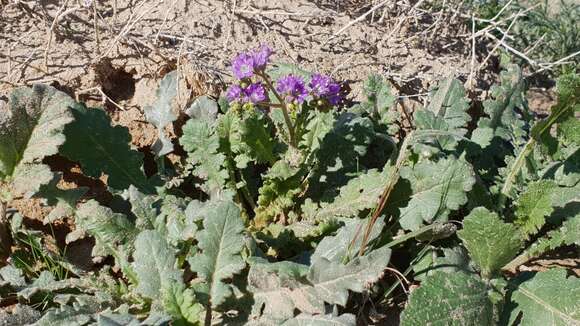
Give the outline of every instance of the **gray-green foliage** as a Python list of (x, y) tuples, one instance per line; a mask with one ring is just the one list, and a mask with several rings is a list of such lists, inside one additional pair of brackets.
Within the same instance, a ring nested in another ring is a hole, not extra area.
[(204, 229), (197, 234), (198, 247), (202, 251), (189, 258), (190, 267), (205, 283), (197, 290), (208, 296), (210, 304), (213, 308), (220, 306), (229, 297), (233, 294), (234, 286), (225, 282), (240, 272), (245, 267), (245, 263), (240, 254), (244, 245), (244, 227), (239, 210), (232, 202), (218, 202), (204, 208), (201, 214), (204, 218), (203, 223)]
[(435, 221), (446, 221), (450, 212), (458, 209), (467, 202), (466, 193), (471, 190), (475, 181), (474, 174), (469, 163), (462, 158), (457, 159), (450, 157), (436, 162), (428, 161), (421, 162), (412, 167), (406, 167), (401, 170), (401, 178), (409, 181), (412, 193), (408, 204), (401, 209), (399, 222), (404, 229), (411, 230), (416, 230), (425, 223), (431, 223)]
[(143, 154), (130, 147), (131, 137), (127, 128), (120, 126), (111, 126), (111, 120), (103, 109), (87, 108), (82, 105), (76, 105), (72, 111), (75, 121), (67, 125), (65, 129), (66, 141), (59, 152), (72, 160), (80, 163), (83, 171), (86, 175), (97, 178), (104, 174), (108, 175), (107, 184), (111, 189), (122, 191), (133, 185), (143, 192), (154, 193), (154, 188), (150, 183), (142, 170), (143, 160)]
[[(295, 309), (312, 314), (325, 314), (325, 303), (344, 306), (349, 296), (349, 291), (358, 292), (363, 292), (369, 284), (376, 282), (381, 276), (389, 261), (391, 250), (384, 247), (371, 252), (364, 256), (357, 257), (345, 265), (339, 260), (331, 261), (323, 257), (314, 261), (310, 267), (290, 265), (273, 268), (264, 263), (256, 263), (251, 266), (248, 277), (248, 288), (254, 297), (253, 315), (257, 317), (284, 320), (293, 317)], [(308, 268), (306, 272), (296, 274), (296, 270), (302, 270)]]
[[(311, 94), (302, 105), (288, 104), (288, 116), (270, 88), (270, 99), (275, 104), (217, 103), (208, 96), (197, 98), (186, 112), (190, 119), (175, 129), (185, 153), (155, 159), (161, 175), (156, 176), (154, 163), (144, 172), (144, 156), (132, 146), (128, 128), (114, 126), (104, 110), (88, 109), (55, 90), (41, 86), (16, 91), (8, 109), (0, 107), (0, 177), (19, 193), (15, 172), (20, 168), (35, 181), (26, 185), (27, 191), (55, 207), (45, 221), (51, 223), (73, 216), (76, 229), (65, 238), (68, 246), (94, 237), (93, 257), (104, 268), (87, 272), (50, 253), (43, 232), (26, 227), (28, 220), (10, 211), (12, 237), (16, 239), (9, 266), (0, 269), (0, 295), (14, 295), (20, 303), (34, 307), (30, 320), (38, 324), (159, 325), (240, 324), (263, 325), (352, 325), (371, 320), (370, 310), (381, 300), (391, 302), (399, 284), (407, 285), (406, 278), (420, 287), (412, 291), (402, 318), (402, 325), (449, 324), (492, 324), (507, 316), (530, 324), (543, 309), (552, 320), (576, 318), (577, 279), (553, 271), (517, 278), (499, 271), (517, 272), (520, 265), (558, 246), (579, 244), (578, 190), (580, 186), (577, 110), (579, 77), (568, 76), (559, 82), (559, 102), (548, 117), (532, 126), (524, 95), (525, 86), (520, 69), (510, 65), (483, 105), (482, 115), (470, 115), (478, 106), (471, 107), (460, 81), (449, 78), (440, 83), (424, 108), (417, 110), (411, 123), (416, 130), (402, 130), (394, 95), (384, 78), (373, 75), (364, 85), (365, 100), (350, 107), (330, 107), (329, 102)], [(157, 102), (144, 111), (159, 132), (156, 153), (161, 156), (172, 150), (163, 130), (178, 117), (172, 106), (176, 88), (175, 71), (162, 80)], [(79, 164), (84, 177), (99, 178), (109, 186), (102, 193), (62, 187), (70, 171), (51, 171), (42, 160), (58, 153)], [(291, 65), (280, 65), (270, 73), (275, 79), (290, 71), (308, 80), (310, 74)], [(6, 131), (10, 126), (18, 126), (29, 117), (31, 123), (17, 139)], [(20, 320), (26, 309), (21, 307), (5, 320)], [(572, 291), (571, 300), (553, 296), (564, 291), (563, 286)], [(406, 258), (389, 264), (392, 251)], [(43, 137), (51, 144), (44, 149), (37, 140)]]
[(510, 320), (513, 321), (521, 314), (521, 320), (519, 324), (523, 326), (532, 325), (576, 325), (580, 323), (580, 279), (574, 276), (567, 276), (566, 270), (559, 268), (555, 268), (544, 272), (539, 272), (530, 279), (530, 275), (526, 273), (520, 276), (521, 282), (511, 295), (511, 300), (517, 305), (511, 312)]
[(435, 133), (442, 132), (438, 135), (421, 139), (415, 146), (420, 152), (435, 153), (442, 150), (449, 151), (453, 150), (457, 145), (457, 138), (465, 135), (467, 131), (467, 125), (471, 119), (467, 111), (469, 107), (469, 101), (465, 95), (465, 91), (460, 81), (452, 78), (449, 78), (439, 83), (439, 87), (435, 92), (428, 106), (423, 110), (419, 110), (415, 112), (415, 122), (417, 130), (431, 130)]
[(35, 85), (31, 88), (27, 87), (16, 88), (10, 95), (10, 100), (7, 105), (0, 101), (0, 179), (11, 182), (14, 195), (32, 195), (39, 191), (41, 186), (49, 183), (53, 178), (53, 174), (48, 166), (42, 163), (43, 158), (57, 153), (60, 146), (65, 142), (64, 127), (74, 119), (68, 107), (74, 106), (74, 100), (64, 93), (52, 87), (43, 85)]
[(178, 71), (172, 71), (163, 78), (156, 93), (157, 99), (152, 105), (144, 108), (144, 112), (147, 120), (157, 128), (158, 134), (158, 138), (152, 146), (157, 155), (161, 156), (173, 151), (173, 145), (169, 139), (165, 136), (165, 128), (170, 124), (177, 119), (178, 116), (172, 106), (172, 100), (177, 96), (178, 75)]
[(477, 263), (484, 277), (489, 278), (511, 260), (518, 252), (522, 245), (523, 241), (522, 237), (518, 230), (514, 225), (506, 223), (500, 220), (497, 214), (493, 213), (482, 207), (473, 210), (464, 220), (464, 226), (462, 230), (457, 233), (468, 250), (472, 259)]
[(416, 289), (410, 296), (408, 304), (401, 317), (401, 326), (425, 325), (429, 324), (440, 325), (493, 325), (492, 314), (492, 303), (488, 295), (489, 286), (476, 276), (464, 273), (450, 273), (436, 272), (422, 283), (420, 288)]

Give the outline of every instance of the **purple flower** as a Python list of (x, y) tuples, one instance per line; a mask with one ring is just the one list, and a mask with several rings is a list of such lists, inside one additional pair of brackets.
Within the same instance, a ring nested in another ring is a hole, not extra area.
[(229, 102), (233, 102), (240, 99), (243, 91), (241, 87), (238, 85), (232, 85), (227, 89), (226, 96), (226, 97)]
[(255, 104), (260, 102), (264, 102), (266, 99), (266, 93), (265, 89), (262, 84), (258, 83), (255, 83), (250, 85), (245, 89), (244, 90), (245, 97), (247, 102), (250, 102)]
[(264, 70), (269, 61), (270, 56), (273, 52), (271, 48), (264, 44), (263, 43), (260, 47), (253, 52), (253, 66), (254, 70)]
[(246, 103), (250, 102), (255, 104), (266, 100), (266, 93), (265, 89), (262, 84), (258, 83), (254, 83), (244, 88), (238, 85), (233, 85), (229, 87), (226, 93), (226, 97), (229, 102), (235, 102)]
[(237, 55), (232, 62), (232, 69), (234, 74), (236, 78), (241, 79), (252, 77), (254, 73), (254, 61), (253, 56), (246, 53), (242, 53)]
[(267, 45), (263, 44), (258, 48), (252, 51), (238, 54), (232, 62), (232, 69), (234, 74), (237, 79), (241, 79), (248, 78), (252, 77), (256, 71), (263, 71), (268, 63), (270, 57), (273, 52)]
[(331, 77), (324, 75), (318, 74), (314, 74), (308, 86), (312, 94), (316, 98), (326, 98), (331, 105), (335, 105), (339, 103), (341, 99), (340, 92), (341, 88), (339, 84), (334, 81)]
[(306, 89), (302, 78), (295, 76), (290, 74), (284, 77), (280, 78), (277, 82), (276, 90), (278, 91), (285, 101), (290, 102), (296, 101), (298, 103), (302, 103), (308, 94)]

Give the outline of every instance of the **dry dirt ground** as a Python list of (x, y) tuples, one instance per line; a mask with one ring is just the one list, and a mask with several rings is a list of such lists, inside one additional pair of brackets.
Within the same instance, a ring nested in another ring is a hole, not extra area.
[[(353, 99), (360, 98), (362, 82), (370, 73), (380, 73), (392, 83), (394, 92), (402, 96), (407, 111), (425, 100), (425, 93), (435, 82), (451, 75), (466, 81), (483, 56), (471, 54), (470, 27), (451, 0), (445, 10), (429, 8), (429, 1), (389, 1), (372, 12), (377, 0), (294, 0), (290, 1), (250, 0), (213, 1), (207, 0), (42, 0), (38, 1), (0, 0), (0, 97), (5, 96), (15, 87), (37, 83), (48, 83), (93, 106), (104, 106), (116, 123), (129, 127), (135, 147), (144, 148), (152, 144), (156, 137), (156, 130), (145, 121), (142, 108), (153, 101), (158, 83), (165, 73), (174, 69), (180, 70), (180, 106), (183, 110), (197, 96), (204, 94), (218, 96), (232, 76), (229, 71), (230, 59), (237, 53), (266, 42), (275, 50), (274, 61), (298, 64), (306, 69), (331, 74), (337, 79), (349, 82)], [(474, 88), (485, 89), (489, 79), (494, 79), (487, 66), (482, 71), (473, 73)], [(37, 218), (45, 214), (47, 209), (16, 202), (14, 206)]]

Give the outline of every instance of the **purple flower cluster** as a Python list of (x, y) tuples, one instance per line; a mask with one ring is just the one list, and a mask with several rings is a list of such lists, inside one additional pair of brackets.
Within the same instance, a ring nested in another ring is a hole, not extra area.
[(232, 64), (232, 70), (236, 78), (240, 79), (249, 78), (253, 76), (255, 72), (263, 71), (268, 63), (270, 57), (273, 52), (267, 45), (261, 45), (260, 47), (249, 52), (245, 53), (240, 53), (233, 59)]
[(229, 102), (252, 103), (256, 104), (257, 103), (265, 101), (267, 97), (266, 95), (266, 91), (262, 84), (258, 83), (254, 83), (244, 88), (239, 85), (233, 85), (229, 87), (226, 93), (226, 97)]
[(302, 103), (308, 95), (303, 79), (297, 76), (291, 74), (278, 79), (276, 88), (277, 92), (281, 95), (286, 102), (291, 102)]
[(332, 105), (336, 105), (340, 103), (341, 99), (340, 92), (341, 88), (339, 84), (334, 81), (331, 77), (324, 75), (318, 74), (314, 74), (308, 86), (313, 97), (320, 99), (326, 99)]

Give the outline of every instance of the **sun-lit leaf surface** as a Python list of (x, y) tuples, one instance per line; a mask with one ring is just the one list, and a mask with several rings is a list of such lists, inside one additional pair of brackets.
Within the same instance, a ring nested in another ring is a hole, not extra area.
[(511, 320), (515, 320), (518, 315), (522, 314), (521, 320), (519, 324), (523, 326), (548, 325), (557, 325), (568, 326), (580, 324), (580, 279), (574, 276), (567, 276), (566, 270), (559, 268), (555, 268), (544, 272), (539, 272), (532, 276), (527, 273), (522, 275), (519, 279), (521, 280), (512, 294), (511, 299), (516, 304), (511, 312)]
[(0, 179), (9, 179), (12, 183), (12, 192), (16, 195), (25, 195), (30, 196), (39, 190), (41, 186), (50, 182), (53, 178), (53, 174), (48, 167), (41, 162), (43, 158), (57, 153), (59, 148), (65, 141), (64, 127), (74, 119), (69, 108), (75, 104), (74, 100), (68, 95), (49, 86), (39, 84), (32, 87), (15, 88), (10, 95), (10, 99), (7, 105), (0, 101)]
[(217, 307), (233, 294), (233, 285), (225, 282), (241, 271), (246, 266), (240, 254), (245, 243), (243, 234), (244, 226), (240, 216), (240, 211), (233, 202), (219, 201), (204, 208), (203, 230), (197, 233), (196, 238), (201, 252), (188, 259), (191, 269), (205, 282), (200, 290), (209, 297), (209, 301), (212, 307)]
[(488, 296), (488, 286), (480, 279), (476, 275), (463, 273), (449, 273), (437, 272), (427, 278), (410, 296), (409, 301), (401, 317), (401, 326), (438, 325), (494, 325), (492, 318), (492, 303)]
[(156, 101), (150, 106), (144, 107), (144, 112), (148, 122), (152, 124), (157, 128), (158, 134), (158, 138), (152, 146), (152, 148), (158, 156), (163, 156), (173, 151), (173, 145), (170, 140), (165, 135), (164, 129), (170, 124), (177, 119), (177, 115), (172, 107), (172, 102), (177, 94), (178, 71), (172, 71), (164, 76), (160, 83), (159, 87), (156, 92)]
[(474, 174), (470, 165), (462, 159), (446, 158), (436, 162), (426, 161), (421, 162), (412, 167), (404, 167), (401, 171), (401, 178), (408, 180), (411, 186), (412, 192), (410, 199), (406, 207), (401, 208), (399, 222), (404, 229), (411, 230), (416, 230), (426, 223), (431, 223), (435, 221), (446, 221), (450, 212), (458, 209), (467, 202), (466, 193), (471, 190), (475, 182)]
[(501, 221), (497, 215), (489, 211), (485, 208), (480, 207), (475, 209), (465, 218), (462, 230), (458, 231), (458, 235), (468, 250), (472, 259), (474, 260), (481, 270), (484, 277), (488, 278), (498, 271), (516, 255), (523, 244), (523, 239), (520, 232), (514, 225)]

